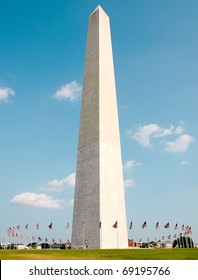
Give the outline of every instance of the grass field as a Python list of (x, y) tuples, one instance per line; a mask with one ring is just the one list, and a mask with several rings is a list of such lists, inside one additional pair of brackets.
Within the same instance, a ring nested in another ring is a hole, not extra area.
[(113, 250), (0, 250), (0, 259), (3, 260), (198, 260), (198, 249), (127, 249), (123, 250), (119, 249), (115, 249)]

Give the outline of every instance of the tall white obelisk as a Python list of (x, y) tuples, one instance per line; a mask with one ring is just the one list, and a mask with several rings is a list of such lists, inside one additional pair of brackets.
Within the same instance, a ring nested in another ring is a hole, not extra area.
[(113, 59), (109, 18), (102, 8), (99, 5), (89, 17), (84, 80), (80, 124), (76, 178), (73, 219), (72, 238), (72, 247), (88, 246), (88, 248), (128, 248), (128, 243), (124, 189), (121, 154), (119, 129)]

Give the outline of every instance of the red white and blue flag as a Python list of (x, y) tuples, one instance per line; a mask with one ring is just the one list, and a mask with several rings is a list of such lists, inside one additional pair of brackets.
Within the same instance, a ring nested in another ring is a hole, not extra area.
[(54, 228), (53, 227), (52, 221), (49, 226), (48, 225), (49, 229), (50, 229)]
[(39, 230), (39, 223), (36, 224), (36, 229)]
[(118, 222), (116, 221), (113, 225), (114, 228), (117, 228), (118, 226)]
[(170, 228), (170, 226), (168, 222), (164, 227), (166, 229)]
[(66, 226), (66, 230), (67, 229), (70, 227), (69, 222), (67, 222)]
[(177, 222), (174, 228), (174, 230), (178, 229), (178, 225)]
[(159, 222), (157, 222), (155, 226), (156, 230), (159, 228)]
[(146, 220), (142, 225), (142, 229), (145, 229), (143, 228), (147, 227), (147, 225)]

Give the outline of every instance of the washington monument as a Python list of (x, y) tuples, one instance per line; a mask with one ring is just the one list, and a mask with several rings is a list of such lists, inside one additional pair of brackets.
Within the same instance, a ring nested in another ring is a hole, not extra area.
[(119, 128), (113, 60), (109, 18), (102, 8), (98, 6), (89, 17), (84, 76), (79, 135), (75, 193), (74, 202), (73, 222), (72, 233), (72, 247), (76, 247), (85, 246), (89, 248), (128, 248), (125, 201), (123, 178)]

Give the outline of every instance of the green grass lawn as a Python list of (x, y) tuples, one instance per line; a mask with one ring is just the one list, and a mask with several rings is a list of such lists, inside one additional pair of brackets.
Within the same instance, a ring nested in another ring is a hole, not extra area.
[(98, 250), (0, 250), (0, 259), (3, 260), (198, 260), (198, 249), (194, 249), (130, 249)]

